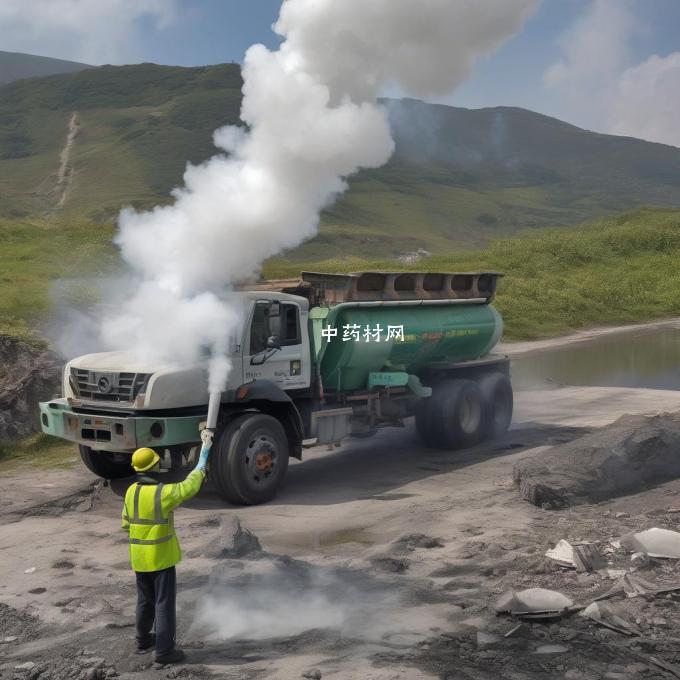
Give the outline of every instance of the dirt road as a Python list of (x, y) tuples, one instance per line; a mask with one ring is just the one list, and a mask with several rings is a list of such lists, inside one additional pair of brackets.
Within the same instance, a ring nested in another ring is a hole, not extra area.
[[(544, 511), (520, 500), (512, 483), (512, 466), (517, 460), (616, 419), (620, 414), (680, 410), (680, 394), (667, 391), (588, 388), (519, 393), (514, 427), (503, 440), (456, 454), (421, 448), (412, 427), (353, 442), (334, 451), (311, 449), (303, 462), (291, 465), (286, 486), (275, 502), (254, 508), (225, 508), (208, 484), (198, 497), (176, 513), (176, 524), (185, 555), (179, 570), (179, 642), (188, 652), (188, 662), (177, 669), (154, 667), (151, 657), (134, 655), (134, 586), (127, 559), (126, 536), (119, 530), (119, 514), (126, 481), (103, 486), (78, 463), (69, 469), (39, 470), (16, 466), (0, 471), (0, 678), (277, 678), (323, 677), (336, 679), (503, 678), (597, 678), (670, 677), (647, 659), (650, 655), (674, 661), (680, 642), (673, 634), (672, 599), (638, 603), (642, 627), (648, 625), (641, 648), (619, 634), (595, 626), (578, 617), (552, 624), (535, 624), (499, 645), (493, 636), (506, 634), (516, 623), (494, 616), (493, 601), (508, 588), (551, 587), (581, 602), (610, 585), (606, 577), (551, 570), (542, 554), (560, 539), (608, 540), (631, 529), (673, 525), (680, 482), (672, 482), (625, 499), (559, 511)], [(235, 556), (230, 540), (229, 521), (234, 515), (260, 539)], [(630, 560), (625, 554), (611, 560)]]

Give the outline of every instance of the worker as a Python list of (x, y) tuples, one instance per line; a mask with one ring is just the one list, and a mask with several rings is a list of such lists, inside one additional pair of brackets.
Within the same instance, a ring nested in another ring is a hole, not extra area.
[[(196, 467), (182, 482), (165, 484), (159, 482), (160, 456), (151, 448), (140, 448), (132, 455), (132, 466), (137, 473), (136, 481), (127, 489), (122, 514), (122, 529), (129, 533), (130, 564), (136, 575), (137, 595), (136, 626), (137, 651), (141, 654), (155, 648), (155, 662), (162, 664), (178, 663), (185, 658), (184, 652), (175, 646), (176, 624), (175, 602), (176, 598), (176, 577), (175, 566), (181, 559), (181, 549), (174, 529), (173, 510), (182, 503), (197, 494), (206, 476), (205, 470), (212, 443), (213, 432), (205, 428), (201, 433), (202, 446)], [(150, 633), (155, 621), (155, 635)]]

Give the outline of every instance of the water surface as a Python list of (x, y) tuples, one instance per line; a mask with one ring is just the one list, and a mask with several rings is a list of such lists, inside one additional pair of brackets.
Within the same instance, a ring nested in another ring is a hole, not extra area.
[(676, 390), (680, 390), (680, 328), (654, 328), (604, 335), (594, 339), (511, 358), (512, 379), (515, 389), (531, 389), (563, 385), (572, 386), (594, 386), (637, 387)]

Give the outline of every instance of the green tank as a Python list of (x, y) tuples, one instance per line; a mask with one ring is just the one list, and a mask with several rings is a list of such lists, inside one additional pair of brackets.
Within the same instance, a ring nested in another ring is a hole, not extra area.
[[(470, 300), (403, 300), (399, 301), (350, 302), (328, 307), (317, 307), (309, 311), (314, 354), (318, 363), (323, 383), (326, 388), (347, 391), (366, 389), (369, 383), (369, 374), (383, 371), (416, 373), (424, 366), (440, 363), (454, 363), (483, 357), (497, 344), (502, 332), (502, 320), (500, 315), (491, 305)], [(323, 333), (321, 329), (335, 329), (338, 335), (330, 337), (332, 330)], [(393, 337), (387, 339), (391, 327)], [(380, 341), (375, 333), (378, 328)], [(400, 332), (403, 326), (403, 340)]]

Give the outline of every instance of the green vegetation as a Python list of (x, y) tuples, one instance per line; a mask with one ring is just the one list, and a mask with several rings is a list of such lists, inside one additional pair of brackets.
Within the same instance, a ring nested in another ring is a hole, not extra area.
[(293, 276), (301, 269), (342, 272), (370, 269), (388, 270), (455, 271), (494, 270), (504, 272), (495, 304), (505, 319), (505, 340), (532, 339), (557, 335), (581, 328), (631, 323), (680, 315), (680, 210), (662, 209), (645, 209), (569, 230), (542, 230), (525, 232), (518, 236), (494, 241), (487, 250), (430, 256), (413, 264), (396, 266), (392, 260), (370, 260), (352, 257), (313, 262), (293, 263), (278, 258), (269, 262), (263, 273), (269, 278)]
[[(494, 241), (488, 249), (428, 256), (408, 265), (383, 258), (333, 257), (322, 260), (293, 261), (280, 257), (266, 263), (263, 274), (267, 278), (294, 277), (302, 270), (346, 272), (369, 269), (390, 270), (466, 271), (488, 269), (504, 272), (496, 303), (505, 320), (505, 339), (514, 340), (546, 337), (592, 326), (632, 323), (680, 315), (680, 209), (646, 209), (570, 229), (530, 230), (516, 236)], [(0, 229), (6, 237), (0, 255), (0, 332), (36, 342), (32, 329), (39, 328), (50, 307), (51, 293), (57, 279), (74, 279), (67, 295), (76, 302), (87, 303), (91, 290), (78, 285), (78, 278), (109, 275), (121, 267), (111, 240), (113, 229), (85, 224), (57, 225), (38, 222), (0, 223)]]
[(19, 442), (0, 442), (0, 462), (3, 466), (3, 474), (7, 474), (11, 469), (25, 465), (30, 467), (47, 468), (61, 467), (66, 468), (72, 467), (78, 460), (73, 444), (60, 439), (39, 433), (25, 438)]
[[(497, 269), (507, 272), (497, 302), (506, 319), (507, 338), (540, 337), (590, 325), (631, 322), (679, 314), (679, 209), (647, 209), (574, 229), (563, 228), (644, 205), (680, 206), (680, 149), (633, 139), (595, 134), (542, 115), (515, 108), (467, 110), (407, 100), (386, 102), (394, 129), (397, 150), (387, 166), (351, 177), (349, 191), (323, 215), (319, 236), (266, 264), (265, 272), (270, 276), (296, 274), (301, 268), (343, 271), (367, 268), (402, 269), (401, 255), (423, 248), (435, 254), (409, 266), (434, 270)], [(17, 80), (0, 89), (0, 332), (32, 340), (49, 312), (54, 285), (63, 279), (106, 275), (121, 266), (112, 243), (115, 216), (125, 204), (141, 209), (170, 200), (169, 191), (180, 183), (186, 162), (200, 162), (215, 153), (211, 132), (223, 124), (238, 124), (242, 81), (238, 64), (185, 68), (141, 64), (134, 66), (107, 66), (47, 77)], [(57, 175), (69, 119), (76, 110), (79, 124), (69, 163), (73, 177), (62, 205)], [(83, 295), (76, 281), (69, 295)]]
[[(405, 100), (387, 102), (396, 142), (396, 154), (385, 167), (360, 173), (350, 180), (350, 190), (323, 215), (320, 235), (285, 256), (300, 261), (326, 259), (331, 251), (360, 256), (368, 250), (388, 259), (420, 248), (444, 253), (463, 247), (481, 247), (493, 240), (525, 229), (568, 226), (644, 205), (680, 206), (680, 149), (633, 139), (596, 134), (526, 110), (511, 108), (469, 110)], [(111, 224), (122, 206), (148, 207), (168, 200), (171, 189), (181, 183), (186, 162), (199, 163), (216, 153), (211, 133), (224, 124), (239, 124), (242, 81), (238, 64), (187, 68), (143, 64), (131, 66), (107, 66), (47, 77), (19, 80), (0, 88), (0, 219), (43, 219)], [(65, 201), (59, 206), (61, 189), (57, 184), (59, 156), (65, 143), (68, 121), (76, 110), (80, 126), (69, 160), (74, 172)]]
[(37, 221), (0, 221), (0, 233), (2, 237), (2, 246), (0, 250), (0, 334), (6, 334), (36, 343), (34, 331), (45, 318), (50, 308), (50, 298), (54, 281), (63, 277), (101, 276), (111, 272), (119, 263), (112, 242), (113, 228), (84, 223), (52, 223)]

